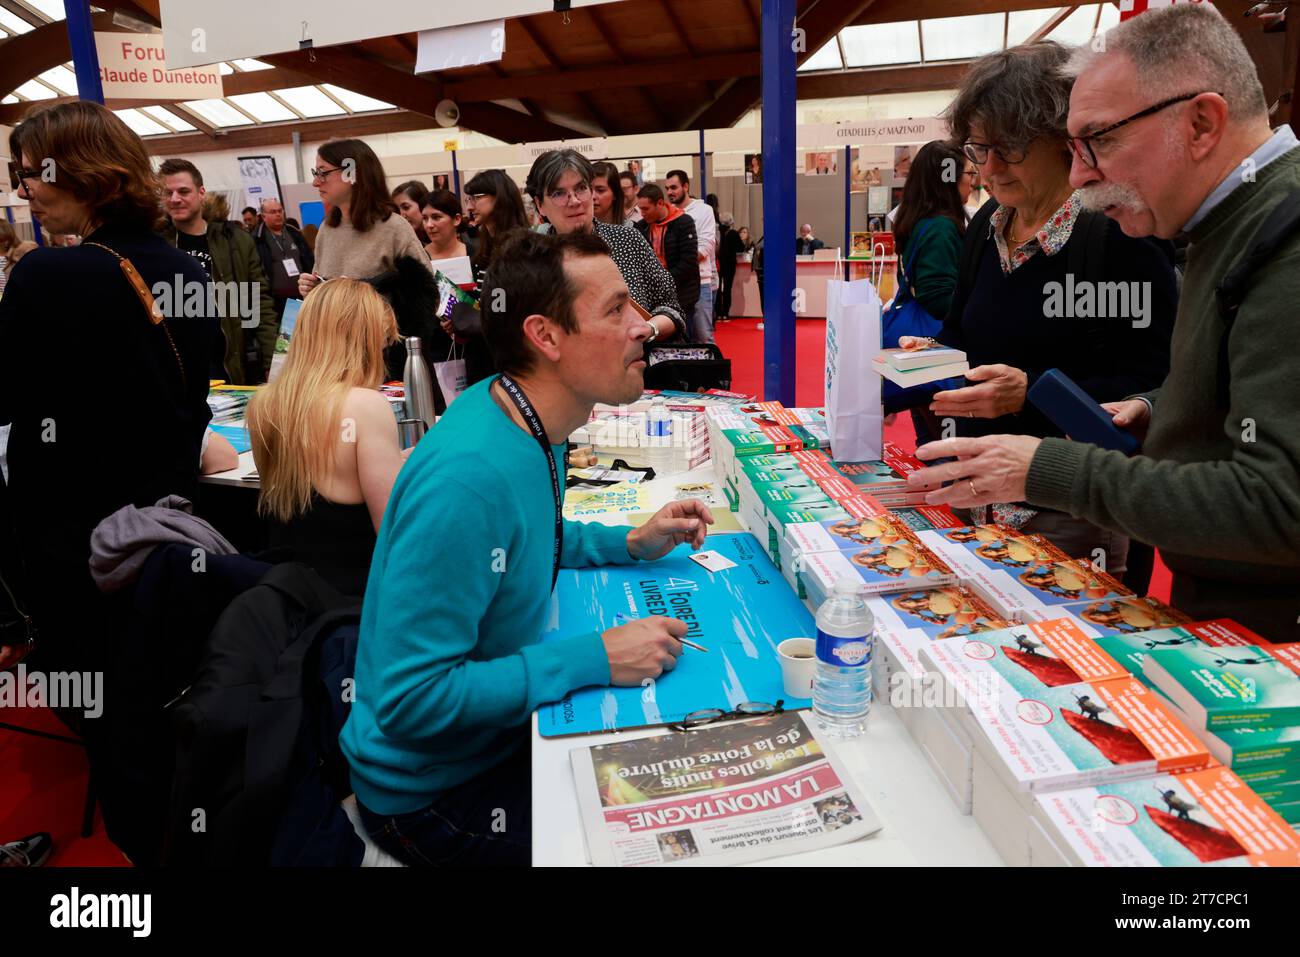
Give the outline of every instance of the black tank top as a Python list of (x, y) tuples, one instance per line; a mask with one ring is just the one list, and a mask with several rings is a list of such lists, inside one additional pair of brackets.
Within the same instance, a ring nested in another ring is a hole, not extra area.
[(282, 547), (292, 549), (295, 560), (309, 565), (330, 584), (344, 594), (359, 597), (364, 595), (376, 536), (366, 504), (341, 504), (332, 502), (313, 492), (310, 510), (287, 523), (270, 522), (270, 543), (273, 548)]

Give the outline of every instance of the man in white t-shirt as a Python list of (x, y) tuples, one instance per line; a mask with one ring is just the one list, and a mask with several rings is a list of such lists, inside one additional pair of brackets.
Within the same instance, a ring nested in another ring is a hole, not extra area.
[(714, 290), (718, 287), (714, 262), (717, 250), (718, 234), (713, 208), (703, 201), (691, 197), (689, 175), (681, 170), (673, 170), (668, 173), (665, 183), (665, 191), (671, 203), (692, 217), (696, 227), (700, 273), (700, 295), (692, 315), (687, 319), (692, 342), (714, 343), (713, 316)]

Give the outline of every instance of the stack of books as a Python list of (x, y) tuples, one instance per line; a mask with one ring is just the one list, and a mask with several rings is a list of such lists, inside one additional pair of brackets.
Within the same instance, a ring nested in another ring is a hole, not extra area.
[(1300, 824), (1300, 712), (1300, 648), (1267, 643), (1211, 645), (1199, 640), (1174, 645), (1166, 642), (1147, 650), (1141, 662), (1142, 678), (1170, 700), (1219, 761), (1236, 771), (1277, 814), (1291, 824)]
[[(593, 410), (588, 423), (573, 432), (569, 440), (576, 445), (591, 445), (597, 454), (626, 459), (629, 464), (654, 467), (665, 471), (682, 472), (702, 467), (709, 462), (711, 455), (710, 433), (705, 414), (708, 409), (734, 408), (735, 400), (723, 397), (666, 392), (647, 392), (636, 402), (621, 406), (597, 405)], [(656, 397), (663, 397), (672, 420), (672, 440), (664, 445), (651, 446), (648, 442), (647, 417)]]
[(890, 509), (924, 505), (927, 491), (910, 488), (907, 482), (907, 474), (927, 467), (919, 459), (888, 441), (883, 447), (881, 460), (858, 462), (835, 462), (834, 467), (851, 482)]
[(207, 400), (212, 416), (211, 424), (216, 425), (242, 425), (247, 404), (256, 390), (257, 386), (241, 386), (219, 383), (211, 386)]
[[(1104, 867), (1204, 866), (1300, 866), (1300, 837), (1238, 774), (1226, 767), (1219, 766), (1037, 795), (1031, 826), (1044, 835), (1055, 860), (1041, 862)], [(1035, 843), (1031, 836), (1029, 856), (1034, 857)]]
[(904, 388), (962, 375), (969, 371), (969, 365), (964, 351), (936, 345), (928, 348), (912, 350), (884, 349), (875, 357), (874, 368), (881, 376)]

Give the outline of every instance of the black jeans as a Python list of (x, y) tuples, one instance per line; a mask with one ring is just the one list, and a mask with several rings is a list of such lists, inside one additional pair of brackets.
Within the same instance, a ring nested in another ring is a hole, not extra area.
[(716, 318), (730, 318), (732, 288), (735, 276), (734, 268), (730, 273), (720, 271), (720, 289), (715, 314)]
[(500, 764), (437, 797), (429, 806), (411, 813), (395, 815), (377, 815), (358, 802), (359, 815), (371, 839), (386, 852), (412, 867), (457, 866), (528, 866), (531, 862), (531, 767), (529, 741), (523, 731), (514, 753)]

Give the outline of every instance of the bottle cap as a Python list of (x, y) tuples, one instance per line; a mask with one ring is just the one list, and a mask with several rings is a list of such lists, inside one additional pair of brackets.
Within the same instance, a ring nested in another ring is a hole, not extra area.
[(405, 342), (408, 352), (409, 353), (419, 353), (421, 350), (421, 341), (420, 337), (406, 337)]
[(833, 588), (833, 596), (840, 597), (856, 598), (860, 597), (863, 583), (855, 580), (846, 576), (837, 579)]

